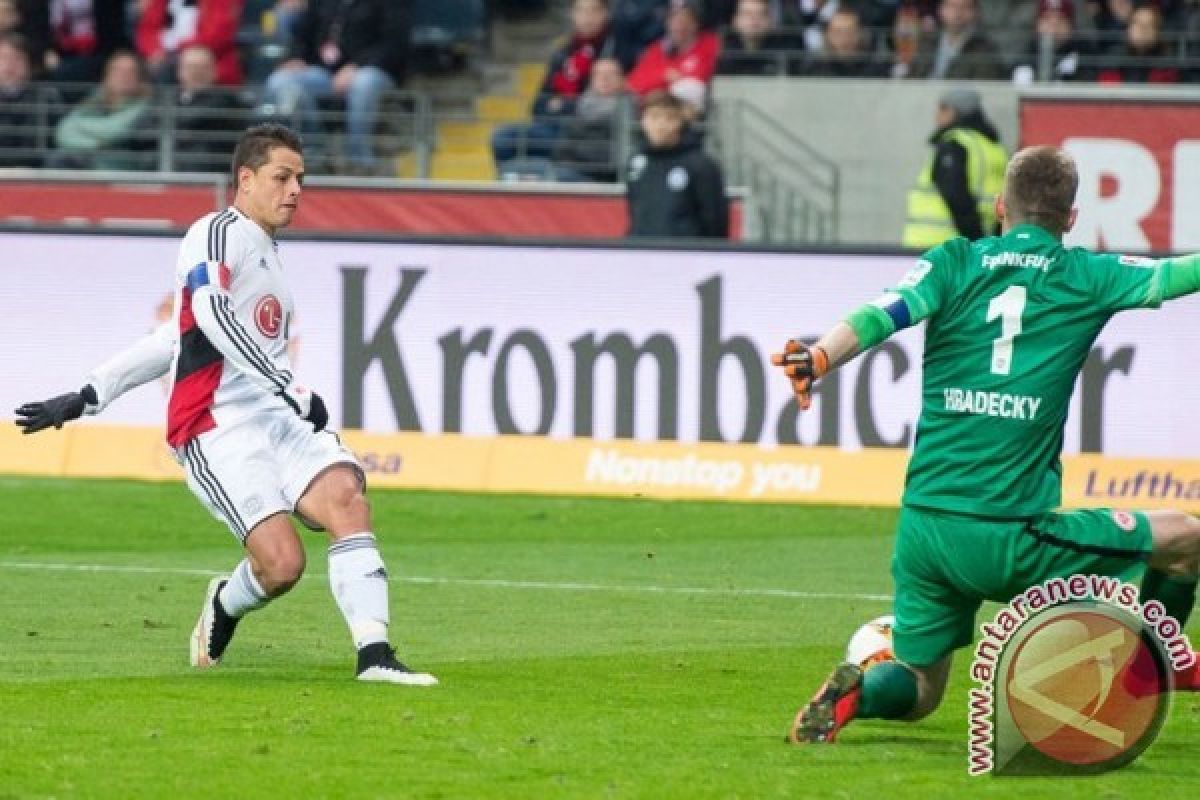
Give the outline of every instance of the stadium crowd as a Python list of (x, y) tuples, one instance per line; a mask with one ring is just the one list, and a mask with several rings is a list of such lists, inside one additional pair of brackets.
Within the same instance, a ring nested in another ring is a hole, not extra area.
[[(613, 146), (624, 108), (635, 109), (663, 91), (681, 101), (687, 123), (698, 132), (709, 109), (711, 80), (718, 75), (901, 79), (1010, 80), (1023, 85), (1038, 80), (1171, 84), (1196, 81), (1200, 41), (1200, 1), (1180, 0), (713, 0), (573, 0), (569, 28), (553, 51), (528, 124), (500, 127), (491, 142), (500, 174), (534, 172), (561, 180), (615, 180), (622, 177)], [(176, 131), (173, 157), (178, 169), (219, 171), (231, 135), (253, 121), (274, 117), (296, 122), (319, 151), (331, 110), (338, 113), (341, 150), (327, 155), (330, 168), (353, 174), (378, 174), (382, 167), (374, 138), (387, 90), (404, 86), (414, 60), (413, 18), (429, 0), (0, 0), (0, 165), (154, 169), (161, 146), (164, 113)], [(264, 58), (263, 42), (274, 42), (273, 56)]]

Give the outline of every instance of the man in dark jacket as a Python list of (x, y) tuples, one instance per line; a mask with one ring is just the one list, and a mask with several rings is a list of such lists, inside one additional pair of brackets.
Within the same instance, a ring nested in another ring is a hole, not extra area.
[(997, 47), (978, 27), (978, 0), (941, 0), (938, 7), (939, 33), (921, 38), (915, 60), (911, 68), (910, 77), (944, 80), (1002, 80), (1008, 76)]
[(266, 85), (268, 101), (278, 114), (289, 115), (297, 111), (302, 113), (302, 126), (307, 133), (318, 133), (317, 99), (334, 95), (345, 98), (347, 117), (347, 155), (352, 171), (370, 173), (375, 170), (376, 160), (372, 140), (382, 94), (403, 80), (409, 36), (408, 4), (394, 0), (310, 0), (308, 7), (293, 28), (288, 59), (269, 76)]
[(800, 71), (803, 75), (817, 77), (856, 78), (876, 78), (887, 77), (890, 71), (888, 65), (873, 55), (867, 48), (867, 38), (863, 29), (860, 11), (850, 6), (841, 7), (829, 18), (824, 34), (822, 51), (803, 60)]
[(717, 75), (744, 75), (763, 76), (781, 74), (786, 70), (786, 51), (803, 51), (803, 40), (775, 30), (771, 18), (768, 0), (739, 0), (730, 30), (726, 31), (722, 39), (721, 50), (716, 69)]
[(593, 64), (589, 88), (583, 94), (576, 105), (575, 114), (563, 124), (553, 155), (555, 178), (560, 181), (591, 181), (612, 183), (617, 181), (621, 165), (617, 161), (614, 137), (617, 131), (622, 104), (630, 101), (624, 85), (623, 68), (617, 59), (606, 57), (598, 60)]
[(188, 172), (224, 172), (228, 167), (228, 155), (249, 123), (247, 110), (234, 90), (217, 86), (218, 63), (213, 51), (201, 44), (193, 44), (182, 49), (177, 59), (176, 76), (179, 85), (175, 91), (175, 125), (177, 133), (175, 147), (175, 169)]
[(671, 94), (661, 92), (649, 95), (644, 102), (641, 119), (644, 140), (642, 150), (631, 158), (626, 177), (631, 236), (727, 238), (729, 212), (722, 173), (718, 164), (704, 152), (700, 139), (686, 125), (683, 103)]
[(936, 118), (937, 128), (930, 140), (932, 154), (908, 197), (907, 221), (903, 238), (905, 247), (925, 250), (955, 236), (962, 236), (974, 240), (997, 233), (995, 198), (1002, 191), (1008, 158), (995, 128), (984, 114), (979, 93), (972, 88), (956, 87), (947, 91), (940, 100)]

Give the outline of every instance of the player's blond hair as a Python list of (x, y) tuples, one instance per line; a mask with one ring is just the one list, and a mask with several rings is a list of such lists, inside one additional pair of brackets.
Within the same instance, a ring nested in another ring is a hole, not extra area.
[(1006, 170), (1004, 194), (1005, 214), (1010, 225), (1025, 223), (1034, 224), (1060, 236), (1067, 230), (1079, 181), (1077, 168), (1071, 156), (1061, 149), (1050, 146), (1036, 146), (1023, 149), (1014, 155)]

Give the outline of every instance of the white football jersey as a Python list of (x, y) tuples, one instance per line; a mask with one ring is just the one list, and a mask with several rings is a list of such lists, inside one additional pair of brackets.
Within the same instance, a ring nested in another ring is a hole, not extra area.
[(265, 230), (238, 210), (232, 207), (206, 215), (190, 227), (181, 245), (177, 263), (175, 317), (178, 338), (172, 370), (174, 382), (168, 406), (167, 439), (177, 449), (201, 433), (234, 422), (264, 408), (288, 407), (307, 414), (309, 395), (294, 383), (287, 347), (293, 307), (274, 240)]

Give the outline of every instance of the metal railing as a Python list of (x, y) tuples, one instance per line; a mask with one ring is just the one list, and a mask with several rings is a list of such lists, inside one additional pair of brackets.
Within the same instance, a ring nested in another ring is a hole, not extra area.
[(713, 137), (713, 143), (725, 167), (727, 184), (747, 187), (753, 202), (747, 209), (747, 227), (755, 229), (755, 238), (761, 241), (799, 243), (834, 243), (839, 241), (841, 178), (840, 167), (749, 101), (739, 99), (724, 102), (719, 106), (717, 123), (711, 127), (720, 134)]
[[(185, 99), (175, 88), (159, 87), (121, 106), (115, 116), (102, 110), (93, 85), (34, 84), (24, 93), (0, 102), (0, 166), (204, 173), (226, 173), (234, 147), (246, 126), (272, 120), (286, 122), (305, 134), (311, 172), (334, 173), (342, 170), (340, 154), (346, 119), (343, 109), (322, 102), (309, 118), (299, 109), (284, 111), (264, 105), (254, 91), (211, 89)], [(388, 175), (396, 173), (387, 162), (404, 153), (413, 155), (417, 176), (428, 176), (433, 137), (428, 96), (416, 91), (392, 91), (385, 93), (371, 141)]]
[[(1153, 55), (1131, 55), (1125, 50), (1126, 34), (1122, 31), (1079, 30), (1073, 34), (1068, 51), (1076, 53), (1076, 61), (1068, 75), (1055, 68), (1065, 54), (1059, 51), (1059, 42), (1049, 35), (1038, 36), (1033, 30), (1023, 37), (1025, 44), (1018, 53), (996, 50), (994, 55), (966, 55), (957, 60), (974, 74), (1001, 80), (1015, 79), (1018, 67), (1026, 66), (1030, 71), (1019, 83), (1064, 81), (1095, 82), (1102, 79), (1107, 71), (1133, 68), (1140, 69), (1178, 70), (1180, 83), (1200, 76), (1200, 36), (1195, 31), (1163, 30), (1160, 36), (1161, 48)], [(915, 42), (909, 42), (901, 49), (897, 48), (892, 29), (883, 28), (864, 29), (864, 44), (861, 52), (853, 57), (843, 58), (804, 47), (804, 29), (780, 28), (772, 31), (759, 49), (747, 51), (724, 48), (718, 63), (718, 74), (727, 76), (834, 77), (876, 78), (922, 76), (932, 53), (917, 51)], [(935, 33), (920, 41), (936, 45)]]

